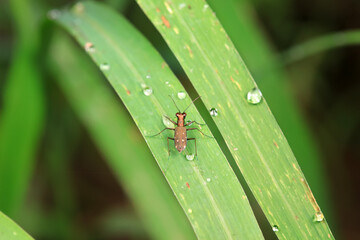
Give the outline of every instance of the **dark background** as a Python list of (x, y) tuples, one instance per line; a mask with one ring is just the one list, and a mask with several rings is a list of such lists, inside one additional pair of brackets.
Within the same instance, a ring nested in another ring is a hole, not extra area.
[[(69, 107), (66, 100), (56, 85), (48, 84), (48, 102), (53, 102), (62, 107), (61, 112), (49, 110), (45, 130), (37, 156), (37, 166), (31, 184), (27, 202), (29, 207), (28, 219), (24, 221), (25, 227), (39, 239), (56, 239), (56, 233), (61, 227), (72, 229), (80, 238), (93, 239), (149, 239), (131, 203), (89, 136), (86, 130)], [(360, 185), (360, 137), (360, 40), (357, 44), (326, 50), (306, 58), (284, 65), (292, 92), (321, 154), (322, 166), (325, 170), (330, 193), (330, 201), (333, 212), (333, 219), (329, 219), (333, 233), (339, 239), (360, 239), (359, 219)], [(252, 4), (256, 20), (268, 42), (279, 56), (295, 45), (327, 34), (360, 28), (360, 1), (309, 0), (271, 1), (255, 0)], [(67, 122), (72, 132), (62, 134), (68, 144), (64, 148), (70, 149), (64, 157), (68, 162), (69, 169), (66, 178), (71, 188), (63, 191), (69, 191), (68, 198), (61, 202), (54, 193), (47, 160), (47, 142), (49, 138), (47, 133), (59, 121)], [(130, 0), (122, 12), (152, 41), (184, 84), (188, 84), (186, 77), (159, 35), (135, 3)], [(14, 40), (12, 20), (7, 1), (0, 1), (0, 96), (1, 98), (13, 52)], [(32, 3), (39, 8), (39, 13), (58, 7), (67, 6), (73, 2), (66, 1), (55, 1), (47, 2), (38, 0)], [(65, 203), (72, 211), (73, 222), (65, 226), (58, 226), (57, 222), (61, 214), (60, 205)], [(41, 227), (46, 223), (48, 228)]]

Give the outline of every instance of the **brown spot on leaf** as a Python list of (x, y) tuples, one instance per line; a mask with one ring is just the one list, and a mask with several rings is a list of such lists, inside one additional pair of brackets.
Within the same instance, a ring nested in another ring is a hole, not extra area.
[(306, 189), (306, 193), (307, 197), (312, 205), (315, 211), (316, 212), (320, 212), (320, 209), (314, 197), (312, 192), (304, 178), (302, 178), (300, 179), (303, 184), (304, 185)]
[(236, 84), (240, 91), (242, 90), (242, 87), (241, 86), (238, 82), (234, 80), (232, 76), (230, 76), (231, 81)]
[(292, 164), (292, 165), (295, 170), (299, 172), (299, 171), (295, 163)]
[(193, 53), (191, 49), (187, 44), (186, 47), (189, 52), (191, 58), (193, 58)]
[(160, 10), (159, 8), (158, 8), (156, 8), (156, 12), (158, 12), (159, 14)]
[(167, 28), (170, 28), (171, 27), (169, 21), (165, 18), (166, 17), (162, 15), (161, 17), (162, 21)]
[(90, 42), (86, 42), (85, 45), (84, 45), (86, 50), (93, 48), (93, 44)]
[(129, 95), (130, 97), (131, 93), (124, 84), (123, 86), (122, 84), (122, 86), (126, 92), (128, 96)]
[(166, 67), (167, 66), (166, 62), (162, 62), (161, 67), (162, 68)]
[(276, 148), (279, 149), (279, 147), (276, 141), (274, 140), (273, 139), (273, 143)]
[(188, 182), (186, 182), (186, 186), (187, 186), (189, 190), (190, 188), (190, 186)]

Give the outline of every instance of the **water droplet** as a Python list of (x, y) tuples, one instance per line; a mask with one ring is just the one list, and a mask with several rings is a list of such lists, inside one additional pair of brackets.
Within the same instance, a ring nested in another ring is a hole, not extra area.
[(314, 220), (312, 221), (316, 222), (320, 222), (324, 220), (324, 216), (322, 212), (316, 212), (314, 218)]
[(205, 4), (203, 8), (203, 11), (206, 11), (209, 6), (208, 4)]
[(174, 126), (174, 124), (165, 116), (163, 116), (162, 119), (163, 124), (167, 127), (169, 128), (173, 128)]
[(150, 79), (151, 77), (150, 73), (149, 75), (148, 73), (146, 76), (147, 79)]
[(211, 182), (211, 178), (207, 178), (206, 180), (207, 182)]
[(84, 47), (87, 52), (91, 53), (95, 52), (95, 48), (93, 44), (94, 43), (88, 42), (86, 42), (84, 46)]
[(75, 4), (74, 7), (74, 12), (77, 14), (82, 14), (84, 10), (84, 7), (83, 3), (79, 2)]
[(177, 93), (178, 98), (181, 100), (185, 99), (187, 95), (186, 92), (181, 91)]
[(277, 225), (273, 225), (272, 229), (274, 232), (278, 232), (279, 230), (278, 226)]
[(247, 97), (247, 101), (252, 104), (256, 104), (260, 103), (262, 99), (262, 95), (261, 91), (257, 88), (253, 88), (252, 90), (248, 92)]
[(195, 154), (186, 154), (186, 159), (190, 161), (194, 160), (195, 156)]
[(180, 3), (178, 8), (181, 10), (182, 9), (187, 6), (186, 5), (185, 3)]
[(188, 213), (192, 213), (192, 209), (188, 209)]
[(100, 63), (100, 68), (102, 71), (106, 71), (110, 69), (110, 65), (107, 63), (102, 63), (101, 65)]
[(143, 92), (146, 96), (150, 96), (153, 92), (152, 88), (147, 86), (143, 88)]
[(58, 18), (59, 16), (60, 18), (61, 12), (61, 11), (57, 9), (53, 9), (49, 11), (48, 11), (47, 15), (49, 19), (54, 20)]
[(216, 117), (218, 114), (218, 110), (216, 108), (212, 108), (208, 111), (210, 111), (210, 115), (213, 117)]

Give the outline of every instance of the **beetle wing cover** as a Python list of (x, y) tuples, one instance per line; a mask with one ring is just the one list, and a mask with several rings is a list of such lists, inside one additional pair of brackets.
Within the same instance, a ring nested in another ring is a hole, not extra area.
[(180, 152), (181, 152), (186, 148), (187, 142), (187, 137), (186, 128), (184, 127), (176, 127), (175, 131), (174, 142), (175, 144), (175, 148)]

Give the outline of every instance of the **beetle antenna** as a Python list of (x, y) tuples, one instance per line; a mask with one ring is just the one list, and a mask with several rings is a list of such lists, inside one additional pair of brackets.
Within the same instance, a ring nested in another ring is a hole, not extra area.
[(176, 104), (176, 103), (172, 97), (170, 96), (172, 95), (168, 95), (172, 100), (174, 104), (175, 105), (179, 112), (181, 112), (177, 105)]
[(186, 111), (195, 101), (201, 97), (202, 96), (199, 96), (193, 100), (189, 105), (183, 112), (187, 112)]

